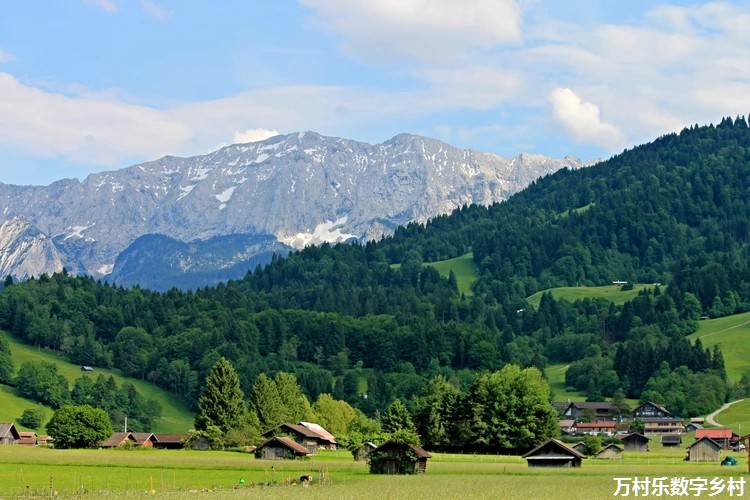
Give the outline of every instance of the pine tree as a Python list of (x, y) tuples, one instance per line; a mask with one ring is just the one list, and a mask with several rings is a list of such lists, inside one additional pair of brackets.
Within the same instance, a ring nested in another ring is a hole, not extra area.
[(195, 430), (205, 430), (210, 426), (215, 426), (226, 432), (240, 424), (245, 411), (244, 396), (240, 386), (239, 378), (232, 364), (226, 359), (222, 357), (213, 367), (206, 378), (205, 387), (198, 401), (198, 408), (195, 419)]
[(387, 412), (382, 419), (382, 427), (384, 432), (391, 433), (404, 430), (413, 433), (416, 431), (410, 412), (402, 402), (400, 399), (396, 399), (390, 406)]

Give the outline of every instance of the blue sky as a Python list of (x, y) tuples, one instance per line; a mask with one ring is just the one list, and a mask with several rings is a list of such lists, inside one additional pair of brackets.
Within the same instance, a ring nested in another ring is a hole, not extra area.
[(435, 137), (454, 145), (511, 156), (524, 152), (554, 156), (605, 157), (695, 123), (703, 124), (750, 112), (750, 1), (694, 2), (559, 0), (220, 0), (35, 0), (0, 5), (0, 183), (46, 185), (56, 180), (124, 167), (168, 154), (183, 156), (207, 153), (229, 143), (257, 141), (277, 133), (311, 131), (378, 144), (403, 131)]

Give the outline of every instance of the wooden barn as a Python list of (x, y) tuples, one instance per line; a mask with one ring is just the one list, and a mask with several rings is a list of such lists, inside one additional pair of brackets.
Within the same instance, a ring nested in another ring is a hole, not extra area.
[(649, 451), (648, 443), (651, 439), (639, 433), (631, 433), (626, 435), (621, 438), (624, 444), (624, 450), (629, 451), (644, 452)]
[(377, 445), (369, 441), (363, 443), (352, 451), (353, 456), (355, 461), (362, 461), (366, 460), (368, 456), (373, 450), (377, 448)]
[(307, 449), (310, 454), (315, 455), (319, 448), (335, 450), (337, 444), (334, 437), (323, 428), (315, 424), (304, 422), (300, 424), (295, 424), (283, 423), (263, 433), (261, 437), (268, 439), (275, 436), (286, 436)]
[(583, 459), (586, 455), (569, 447), (563, 443), (555, 439), (550, 439), (523, 455), (522, 458), (526, 459), (529, 467), (580, 467)]
[(696, 440), (692, 445), (688, 446), (688, 452), (685, 460), (693, 462), (718, 462), (720, 458), (721, 445), (712, 439), (704, 436)]
[(20, 435), (13, 423), (0, 423), (0, 445), (13, 445), (17, 444), (20, 439)]
[(667, 447), (679, 447), (682, 443), (682, 438), (681, 434), (666, 434), (661, 436), (661, 442), (662, 446)]
[(189, 440), (190, 436), (189, 434), (154, 434), (155, 440), (154, 447), (160, 449), (182, 449), (187, 441)]
[(573, 449), (584, 455), (586, 454), (586, 443), (583, 441), (579, 441), (571, 446), (569, 446)]
[(370, 452), (367, 459), (370, 467), (370, 473), (379, 474), (417, 474), (426, 472), (427, 460), (433, 456), (418, 446), (388, 441)]
[(280, 436), (274, 436), (266, 441), (255, 449), (254, 453), (257, 458), (272, 460), (285, 459), (293, 459), (306, 456), (311, 454), (305, 447), (288, 437)]
[(120, 432), (115, 432), (106, 440), (101, 444), (101, 448), (114, 448), (126, 446), (145, 448), (150, 448), (154, 446), (155, 438), (152, 433)]
[(595, 455), (596, 458), (607, 459), (622, 459), (623, 448), (615, 444), (609, 444), (601, 450)]

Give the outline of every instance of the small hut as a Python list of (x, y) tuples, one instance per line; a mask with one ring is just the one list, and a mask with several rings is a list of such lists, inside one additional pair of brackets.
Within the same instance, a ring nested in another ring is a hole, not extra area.
[(272, 460), (285, 459), (293, 459), (307, 456), (311, 454), (308, 449), (288, 437), (282, 436), (274, 436), (266, 441), (255, 449), (254, 453), (257, 458)]
[(560, 441), (554, 439), (550, 439), (523, 455), (522, 458), (526, 459), (529, 467), (580, 467), (583, 459), (585, 455), (569, 447)]
[(366, 460), (368, 456), (373, 450), (377, 448), (377, 445), (369, 441), (367, 441), (358, 446), (351, 451), (355, 461), (362, 461)]
[(586, 455), (586, 443), (583, 441), (579, 441), (569, 447), (575, 450), (582, 454)]
[(190, 438), (190, 434), (154, 434), (155, 440), (154, 447), (161, 449), (182, 449)]
[(681, 434), (666, 434), (661, 436), (661, 442), (662, 446), (667, 447), (679, 447), (682, 443), (682, 438)]
[(626, 435), (621, 438), (624, 444), (624, 450), (629, 451), (644, 452), (649, 451), (648, 443), (651, 439), (640, 433), (631, 433)]
[(685, 460), (693, 462), (718, 462), (720, 457), (721, 445), (709, 437), (701, 437), (687, 448), (688, 452)]
[(427, 460), (433, 456), (418, 446), (407, 444), (388, 441), (370, 452), (367, 459), (370, 467), (370, 473), (379, 474), (417, 474), (426, 472), (426, 468)]
[(615, 444), (609, 444), (597, 453), (595, 454), (596, 458), (607, 459), (622, 459), (623, 448)]
[(20, 439), (20, 435), (13, 423), (0, 423), (0, 445), (12, 445), (17, 444)]
[(34, 432), (27, 432), (19, 431), (19, 435), (20, 437), (17, 444), (27, 446), (38, 446), (38, 435)]

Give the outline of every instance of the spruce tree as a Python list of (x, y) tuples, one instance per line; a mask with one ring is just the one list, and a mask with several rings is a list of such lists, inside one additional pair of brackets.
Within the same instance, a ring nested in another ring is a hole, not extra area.
[(232, 364), (223, 357), (213, 366), (206, 379), (205, 387), (198, 401), (198, 408), (195, 419), (195, 430), (205, 430), (210, 426), (215, 426), (226, 432), (240, 424), (245, 411), (244, 396), (240, 386), (239, 378)]

